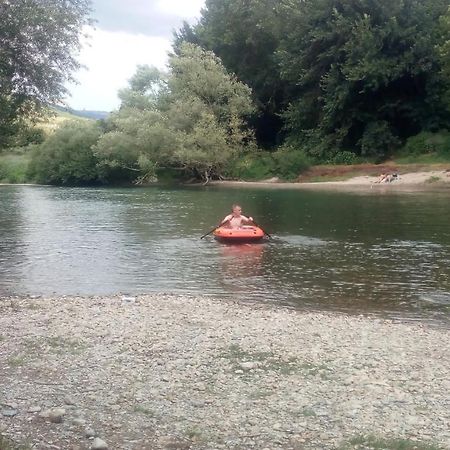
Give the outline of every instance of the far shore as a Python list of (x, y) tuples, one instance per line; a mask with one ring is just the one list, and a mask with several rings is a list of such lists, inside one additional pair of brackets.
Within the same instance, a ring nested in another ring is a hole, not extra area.
[[(258, 181), (239, 181), (235, 180), (209, 181), (206, 186), (240, 187), (244, 188), (248, 187), (253, 188), (295, 189), (314, 190), (330, 190), (337, 191), (385, 193), (391, 191), (395, 192), (450, 191), (450, 169), (442, 169), (440, 170), (427, 170), (412, 172), (399, 173), (398, 178), (391, 182), (379, 182), (379, 176), (363, 175), (351, 177), (345, 180), (333, 181), (326, 181), (326, 177), (319, 181), (304, 181), (286, 182), (281, 180), (276, 177), (270, 179)], [(17, 184), (5, 183), (0, 183), (0, 186), (49, 186), (49, 185), (26, 183)], [(146, 185), (138, 186), (132, 184), (127, 187), (142, 187), (160, 185), (165, 185), (158, 183), (153, 183)], [(204, 184), (198, 183), (185, 185), (195, 187), (204, 186)]]
[(397, 180), (390, 182), (379, 182), (379, 177), (369, 175), (353, 177), (346, 180), (339, 181), (293, 182), (284, 182), (276, 178), (260, 181), (212, 181), (208, 185), (234, 187), (267, 187), (283, 189), (325, 190), (348, 191), (360, 191), (385, 192), (390, 191), (409, 192), (432, 191), (441, 190), (450, 191), (450, 170), (433, 170), (429, 171), (414, 172), (401, 174)]
[(374, 448), (368, 445), (374, 438), (381, 448), (401, 448), (388, 444), (400, 440), (403, 448), (450, 449), (450, 412), (448, 394), (450, 390), (450, 330), (421, 324), (339, 314), (294, 311), (287, 308), (179, 295), (156, 294), (139, 296), (0, 298), (0, 445), (7, 440), (41, 449), (225, 449), (347, 449)]

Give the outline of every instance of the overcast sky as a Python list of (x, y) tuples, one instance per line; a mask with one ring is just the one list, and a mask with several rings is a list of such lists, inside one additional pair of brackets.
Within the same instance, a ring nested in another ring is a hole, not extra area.
[(170, 49), (173, 30), (179, 29), (184, 19), (195, 24), (205, 0), (93, 0), (93, 18), (97, 21), (94, 29), (89, 29), (90, 38), (84, 44), (78, 59), (86, 68), (74, 74), (79, 85), (67, 85), (72, 95), (66, 100), (69, 106), (75, 109), (82, 109), (110, 111), (118, 107), (117, 91), (127, 85), (127, 81), (133, 74), (138, 64), (149, 64), (163, 69), (167, 61), (167, 53)]

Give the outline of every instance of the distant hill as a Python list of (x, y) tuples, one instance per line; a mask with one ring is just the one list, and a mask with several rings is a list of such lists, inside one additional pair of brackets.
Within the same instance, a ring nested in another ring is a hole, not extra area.
[(76, 110), (59, 106), (53, 106), (52, 108), (60, 112), (67, 113), (68, 113), (75, 116), (96, 120), (105, 119), (109, 116), (110, 113), (106, 111), (84, 110), (86, 109), (80, 110)]

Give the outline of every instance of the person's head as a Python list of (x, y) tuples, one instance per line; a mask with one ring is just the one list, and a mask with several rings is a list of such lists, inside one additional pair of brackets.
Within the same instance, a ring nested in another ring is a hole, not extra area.
[(232, 211), (233, 215), (238, 216), (240, 216), (242, 212), (242, 210), (241, 206), (237, 204), (233, 204), (232, 207)]

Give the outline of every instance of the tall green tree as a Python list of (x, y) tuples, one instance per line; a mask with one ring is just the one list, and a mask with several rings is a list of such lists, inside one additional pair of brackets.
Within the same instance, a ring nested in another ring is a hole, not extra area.
[(258, 109), (250, 122), (254, 126), (258, 142), (264, 146), (272, 146), (279, 143), (282, 124), (279, 114), (285, 107), (288, 83), (281, 78), (276, 52), (279, 45), (280, 38), (284, 33), (285, 11), (284, 4), (289, 0), (207, 0), (199, 22), (194, 26), (189, 26), (186, 22), (175, 35), (173, 51), (178, 52), (181, 42), (190, 42), (212, 51), (220, 58), (226, 68), (252, 89), (254, 100)]
[(445, 98), (446, 104), (450, 110), (450, 6), (446, 13), (440, 19), (440, 24), (442, 36), (438, 49), (442, 64), (442, 76), (447, 82), (447, 87), (448, 87)]
[(162, 74), (152, 67), (140, 66), (131, 80), (128, 87), (120, 92), (122, 103), (119, 111), (112, 115), (108, 125), (110, 131), (102, 135), (96, 147), (96, 153), (102, 161), (112, 166), (125, 168), (135, 173), (138, 181), (150, 180), (160, 168), (171, 168), (207, 181), (213, 176), (220, 176), (227, 162), (237, 153), (253, 148), (253, 133), (246, 127), (245, 118), (254, 112), (250, 89), (227, 72), (219, 59), (212, 52), (208, 52), (193, 44), (183, 43), (180, 47), (178, 55), (172, 55), (169, 62), (169, 74)]
[(449, 5), (449, 0), (405, 0), (394, 2), (387, 0), (305, 0), (291, 2), (286, 6), (286, 33), (279, 51), (283, 77), (296, 87), (290, 106), (285, 115), (292, 142), (303, 145), (309, 153), (323, 159), (342, 149), (349, 149), (365, 155), (383, 156), (400, 141), (423, 130), (436, 130), (447, 125), (449, 120), (448, 109), (442, 100), (448, 81), (442, 74), (442, 57), (438, 54), (445, 37), (439, 24)]
[(71, 79), (71, 75), (79, 66), (74, 55), (79, 49), (83, 26), (89, 23), (90, 0), (2, 0), (0, 6), (0, 149), (7, 144), (9, 136), (15, 132), (23, 119), (39, 113), (42, 106), (60, 101), (66, 93), (65, 82)]

